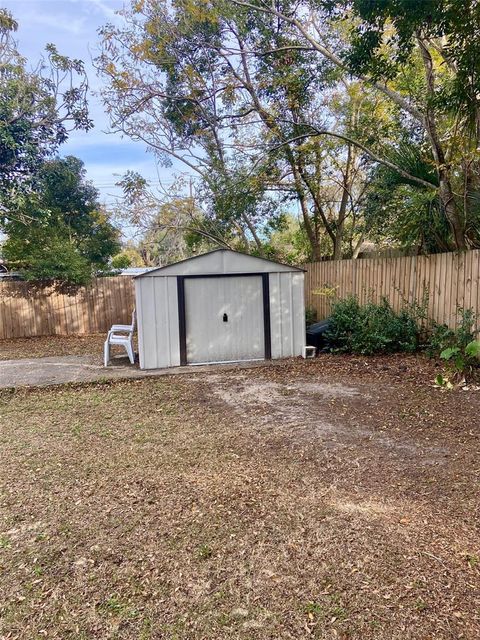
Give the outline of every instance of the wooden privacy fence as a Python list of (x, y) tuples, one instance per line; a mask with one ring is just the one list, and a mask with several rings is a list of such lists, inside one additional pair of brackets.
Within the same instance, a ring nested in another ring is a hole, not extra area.
[[(472, 308), (480, 316), (480, 249), (463, 253), (449, 253), (426, 256), (329, 261), (306, 264), (305, 282), (306, 304), (316, 310), (319, 320), (328, 317), (334, 300), (355, 294), (362, 303), (370, 299), (377, 302), (385, 296), (397, 311), (405, 302), (422, 304), (428, 294), (427, 313), (430, 318), (454, 328), (457, 322), (457, 307)], [(39, 288), (27, 282), (0, 282), (0, 339), (46, 335), (68, 335), (106, 332), (113, 323), (128, 323), (135, 303), (133, 280), (128, 276), (95, 279), (90, 286), (70, 292), (60, 292), (53, 289)]]
[(306, 265), (305, 283), (306, 305), (315, 308), (319, 320), (329, 316), (333, 301), (355, 294), (363, 304), (369, 300), (378, 302), (385, 296), (395, 309), (399, 310), (403, 304), (416, 302), (422, 304), (428, 295), (427, 311), (429, 318), (453, 328), (457, 325), (457, 307), (472, 308), (478, 315), (480, 311), (480, 249), (463, 253), (448, 253), (425, 256), (361, 259), (310, 263)]
[(59, 292), (52, 288), (47, 289), (25, 282), (8, 282), (0, 283), (0, 339), (49, 335), (67, 335), (106, 332), (113, 323), (130, 324), (132, 311), (135, 304), (134, 287), (132, 278), (123, 276), (98, 278), (94, 280), (91, 285), (66, 292)]

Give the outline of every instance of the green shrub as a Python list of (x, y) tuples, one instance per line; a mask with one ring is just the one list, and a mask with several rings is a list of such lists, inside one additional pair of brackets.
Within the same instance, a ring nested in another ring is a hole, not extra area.
[(305, 317), (306, 325), (307, 327), (313, 324), (317, 321), (317, 312), (315, 308), (310, 306), (305, 308)]
[(438, 357), (443, 351), (450, 348), (454, 349), (458, 348), (460, 351), (464, 351), (467, 345), (474, 340), (478, 332), (477, 321), (477, 317), (472, 309), (465, 309), (459, 306), (457, 313), (459, 320), (456, 330), (451, 329), (445, 324), (441, 325), (433, 323), (428, 336), (425, 347), (427, 355), (434, 358)]
[(459, 307), (457, 311), (459, 319), (457, 328), (453, 330), (444, 325), (434, 324), (429, 337), (426, 347), (427, 354), (431, 357), (440, 357), (445, 363), (446, 371), (435, 378), (436, 385), (446, 388), (453, 388), (455, 383), (461, 383), (478, 377), (480, 349), (480, 341), (474, 339), (478, 332), (477, 317), (473, 310)]
[(370, 355), (376, 353), (413, 352), (418, 348), (419, 340), (419, 331), (414, 311), (407, 307), (397, 313), (392, 308), (387, 299), (383, 298), (378, 305), (371, 301), (364, 305), (360, 305), (356, 297), (352, 296), (334, 303), (330, 320), (330, 326), (326, 334), (327, 347), (334, 352)]
[(451, 389), (453, 385), (451, 381), (456, 382), (461, 384), (474, 378), (474, 374), (478, 372), (480, 351), (480, 341), (475, 340), (470, 342), (462, 349), (459, 347), (450, 347), (443, 350), (439, 357), (446, 362), (448, 375), (438, 374), (434, 382), (439, 386)]
[(111, 260), (111, 265), (113, 269), (126, 269), (132, 265), (132, 261), (129, 255), (123, 252), (115, 255)]
[(328, 349), (332, 351), (341, 352), (346, 352), (353, 351), (353, 344), (356, 336), (361, 333), (362, 311), (358, 301), (356, 297), (352, 296), (335, 302), (332, 307), (332, 312), (329, 319), (330, 323), (329, 327), (325, 334), (325, 341)]
[(436, 323), (433, 323), (425, 342), (425, 351), (429, 358), (437, 358), (442, 351), (450, 345), (454, 343), (455, 332), (446, 325), (445, 324), (441, 325)]

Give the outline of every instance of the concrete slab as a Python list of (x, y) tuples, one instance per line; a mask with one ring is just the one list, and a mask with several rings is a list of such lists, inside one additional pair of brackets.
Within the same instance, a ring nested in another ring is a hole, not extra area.
[(106, 368), (98, 363), (98, 356), (60, 356), (26, 359), (0, 361), (0, 388), (39, 387), (63, 384), (87, 382), (115, 379), (123, 379), (182, 374), (187, 373), (191, 374), (220, 369), (248, 368), (273, 364), (273, 361), (247, 362), (180, 367), (142, 371), (135, 365), (131, 365), (126, 357), (117, 357), (112, 359), (112, 365)]

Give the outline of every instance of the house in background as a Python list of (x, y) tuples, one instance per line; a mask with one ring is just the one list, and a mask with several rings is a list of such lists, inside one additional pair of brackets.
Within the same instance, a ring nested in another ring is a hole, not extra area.
[(0, 258), (0, 281), (22, 280), (23, 278), (20, 272), (9, 269), (8, 263), (2, 258)]

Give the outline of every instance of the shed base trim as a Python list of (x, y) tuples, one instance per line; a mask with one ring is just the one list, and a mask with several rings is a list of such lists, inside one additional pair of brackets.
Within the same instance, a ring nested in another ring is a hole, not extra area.
[(203, 366), (213, 364), (211, 365), (218, 364), (238, 364), (246, 362), (258, 362), (265, 361), (265, 358), (252, 358), (250, 359), (227, 360), (221, 361), (210, 361), (190, 363), (185, 366)]

